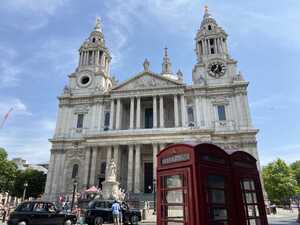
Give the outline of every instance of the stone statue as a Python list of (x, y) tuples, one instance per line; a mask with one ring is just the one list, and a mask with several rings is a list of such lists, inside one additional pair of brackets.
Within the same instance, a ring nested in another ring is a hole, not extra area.
[(101, 21), (100, 17), (97, 17), (96, 20), (95, 30), (98, 31), (100, 31), (101, 33), (102, 29)]
[(144, 70), (146, 72), (150, 71), (149, 70), (150, 63), (146, 58), (145, 60), (143, 64)]
[(116, 181), (116, 165), (113, 159), (112, 159), (109, 164), (107, 170), (105, 180), (108, 181)]

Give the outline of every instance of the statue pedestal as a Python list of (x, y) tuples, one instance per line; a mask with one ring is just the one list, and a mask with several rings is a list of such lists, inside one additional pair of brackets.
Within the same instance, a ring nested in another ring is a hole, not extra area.
[(102, 193), (103, 199), (108, 200), (109, 200), (113, 199), (118, 200), (119, 196), (119, 182), (115, 181), (103, 181), (102, 184)]

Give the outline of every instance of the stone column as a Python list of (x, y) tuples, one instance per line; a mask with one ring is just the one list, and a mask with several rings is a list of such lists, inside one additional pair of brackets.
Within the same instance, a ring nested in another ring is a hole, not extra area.
[(140, 119), (141, 115), (141, 101), (140, 97), (137, 97), (137, 106), (136, 121), (136, 128), (139, 129), (141, 128), (141, 123)]
[(84, 53), (84, 65), (87, 65), (88, 63), (88, 53), (86, 50)]
[(79, 57), (79, 66), (81, 66), (82, 62), (82, 52), (80, 52)]
[(157, 160), (156, 156), (158, 152), (158, 144), (154, 143), (156, 144), (153, 144), (153, 179), (156, 179), (156, 174), (157, 164)]
[(134, 98), (133, 96), (130, 100), (130, 129), (133, 129), (134, 127)]
[(92, 51), (92, 61), (91, 59), (92, 63), (90, 64), (95, 64), (95, 51)]
[(55, 154), (51, 153), (49, 164), (49, 167), (47, 177), (46, 185), (45, 190), (45, 194), (48, 195), (51, 190), (50, 191), (51, 187), (53, 174), (54, 159), (54, 155)]
[(115, 145), (114, 148), (114, 153), (113, 157), (114, 161), (118, 167), (119, 165), (118, 166), (119, 162), (119, 145)]
[(127, 185), (127, 192), (132, 192), (133, 190), (133, 163), (134, 165), (133, 159), (134, 161), (133, 156), (133, 147), (134, 147), (133, 145), (129, 145), (128, 156), (128, 168)]
[(114, 99), (111, 99), (110, 115), (110, 118), (109, 129), (112, 130), (114, 129)]
[(153, 96), (153, 128), (157, 128), (157, 97), (155, 96)]
[(90, 160), (90, 150), (91, 149), (87, 148), (85, 150), (85, 161), (84, 166), (85, 164), (84, 170), (84, 174), (85, 178), (84, 185), (86, 188), (89, 188), (90, 183), (89, 180), (89, 176)]
[(186, 109), (185, 96), (183, 95), (181, 95), (181, 115), (182, 121), (181, 119), (182, 123), (182, 127), (186, 127), (187, 122), (186, 121)]
[(121, 113), (120, 115), (121, 109), (121, 100), (119, 97), (117, 100), (116, 118), (116, 130), (119, 130), (121, 126)]
[(140, 163), (141, 165), (140, 156), (141, 152), (140, 151), (140, 146), (138, 143), (135, 147), (135, 174), (134, 191), (136, 193), (140, 193), (140, 170), (141, 172)]
[(107, 146), (107, 154), (106, 165), (108, 166), (111, 160), (112, 156), (112, 146)]
[(174, 113), (175, 127), (178, 127), (179, 125), (179, 117), (178, 112), (179, 114), (178, 109), (178, 102), (177, 95), (174, 95)]
[(164, 126), (164, 107), (163, 100), (163, 96), (160, 96), (160, 128), (163, 128)]
[(201, 126), (201, 122), (200, 111), (199, 106), (200, 108), (199, 97), (200, 96), (195, 96), (195, 102), (196, 116), (196, 126), (199, 127)]
[(90, 183), (91, 185), (95, 185), (96, 171), (96, 165), (98, 152), (98, 148), (97, 147), (93, 147), (92, 149), (92, 153), (91, 168)]

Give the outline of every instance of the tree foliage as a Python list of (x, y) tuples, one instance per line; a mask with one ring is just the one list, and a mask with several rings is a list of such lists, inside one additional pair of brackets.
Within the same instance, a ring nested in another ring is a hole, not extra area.
[(3, 192), (11, 192), (12, 190), (16, 175), (17, 168), (15, 164), (11, 161), (9, 161), (7, 157), (7, 153), (4, 148), (0, 148), (0, 193)]
[(300, 160), (299, 160), (297, 161), (296, 161), (290, 165), (292, 170), (293, 170), (295, 177), (297, 181), (297, 183), (300, 189)]
[(24, 185), (27, 181), (28, 185), (28, 186), (26, 190), (26, 198), (31, 197), (37, 198), (38, 197), (42, 194), (43, 194), (46, 180), (46, 176), (47, 175), (42, 172), (35, 170), (32, 169), (28, 169), (24, 171), (18, 171), (17, 174), (14, 185), (13, 194), (14, 196), (21, 197), (23, 196), (24, 186)]
[(295, 178), (292, 170), (283, 160), (279, 159), (269, 164), (263, 168), (262, 172), (264, 183), (265, 188), (268, 194), (269, 199), (274, 203), (279, 204), (281, 204), (287, 202), (292, 196), (296, 194), (297, 190), (297, 182)]

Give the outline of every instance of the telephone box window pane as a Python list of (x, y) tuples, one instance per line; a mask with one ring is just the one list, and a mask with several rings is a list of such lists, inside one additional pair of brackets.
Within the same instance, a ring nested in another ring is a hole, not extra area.
[(254, 181), (252, 180), (244, 180), (243, 183), (243, 187), (244, 185), (243, 189), (247, 191), (254, 191), (255, 189)]
[(211, 188), (224, 188), (225, 186), (225, 180), (224, 176), (213, 175), (209, 175), (208, 178), (208, 187)]
[(261, 223), (260, 219), (250, 219), (248, 223), (250, 225), (261, 225)]
[(251, 217), (257, 217), (259, 216), (259, 212), (258, 207), (257, 205), (248, 205), (247, 208), (248, 212), (248, 216)]
[(211, 190), (209, 191), (210, 197), (210, 203), (221, 204), (225, 204), (225, 194), (223, 190)]
[(165, 176), (164, 179), (164, 188), (176, 188), (183, 187), (184, 179), (183, 181), (183, 176), (181, 175), (174, 175), (170, 176)]
[(210, 219), (217, 220), (227, 220), (227, 212), (226, 208), (223, 208), (220, 207), (216, 208), (211, 208), (211, 216), (212, 218)]
[(184, 219), (184, 206), (166, 206), (167, 208), (167, 219), (170, 220), (176, 220), (183, 221)]
[(183, 190), (173, 190), (171, 191), (167, 191), (166, 194), (166, 202), (169, 203), (183, 203)]
[(252, 192), (247, 192), (245, 193), (246, 203), (249, 204), (257, 203), (257, 200), (256, 193)]

